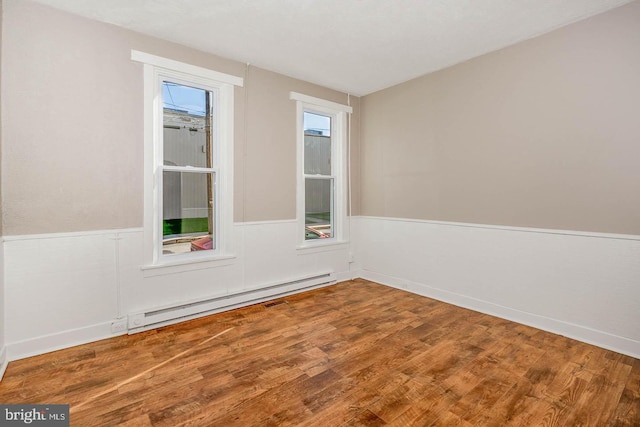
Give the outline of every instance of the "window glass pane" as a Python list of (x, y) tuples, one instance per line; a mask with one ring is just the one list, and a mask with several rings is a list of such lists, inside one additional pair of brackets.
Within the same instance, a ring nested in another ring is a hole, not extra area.
[(213, 236), (215, 229), (213, 196), (215, 177), (215, 173), (199, 173), (163, 171), (163, 254), (168, 254), (215, 249)]
[(333, 179), (321, 179), (305, 178), (305, 240), (324, 238), (329, 238), (333, 236), (332, 222), (333, 212)]
[(304, 112), (304, 173), (311, 175), (331, 175), (331, 119), (330, 117), (314, 113)]
[(165, 81), (162, 86), (163, 110), (163, 151), (164, 165), (203, 167), (211, 167), (212, 155), (211, 151), (212, 143), (211, 133), (212, 111), (212, 92)]

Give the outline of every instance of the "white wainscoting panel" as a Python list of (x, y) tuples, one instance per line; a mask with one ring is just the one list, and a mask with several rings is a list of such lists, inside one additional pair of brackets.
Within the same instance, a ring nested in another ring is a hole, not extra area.
[[(117, 313), (117, 300), (113, 285), (116, 281), (116, 271), (114, 267), (116, 258), (116, 242), (113, 234), (99, 233), (95, 234), (78, 233), (40, 236), (26, 236), (22, 239), (5, 237), (4, 245), (5, 257), (5, 337), (10, 361), (17, 356), (22, 357), (83, 342), (86, 334), (78, 329), (101, 327), (115, 318)], [(29, 343), (35, 339), (43, 345)], [(58, 336), (58, 341), (52, 338)]]
[(147, 278), (140, 269), (143, 233), (122, 233), (120, 243), (120, 266), (124, 312), (142, 312), (158, 307), (184, 303), (199, 299), (206, 299), (243, 292), (318, 274), (329, 272), (342, 273), (348, 270), (348, 248), (343, 248), (301, 256), (296, 249), (296, 231), (297, 223), (293, 221), (272, 221), (274, 222), (238, 223), (234, 226), (234, 258), (217, 267), (205, 268), (179, 273), (159, 274)]
[(239, 241), (243, 241), (242, 254), (245, 260), (244, 275), (244, 287), (250, 289), (265, 283), (282, 281), (285, 277), (292, 281), (300, 277), (324, 273), (328, 271), (339, 273), (348, 272), (348, 247), (337, 247), (326, 251), (314, 252), (307, 252), (296, 249), (298, 244), (297, 239), (298, 235), (297, 231), (298, 223), (294, 221), (282, 221), (278, 222), (266, 223), (260, 222), (243, 224), (236, 227), (243, 236)]
[(624, 236), (504, 227), (367, 217), (358, 217), (353, 220), (352, 232), (357, 267), (362, 277), (457, 305), (516, 321), (640, 358), (640, 236)]
[(125, 333), (111, 331), (112, 322), (126, 321), (127, 315), (197, 300), (244, 293), (247, 304), (257, 300), (250, 293), (265, 287), (322, 273), (335, 272), (340, 281), (350, 277), (348, 244), (318, 252), (301, 252), (296, 249), (296, 221), (274, 221), (255, 223), (235, 224), (233, 228), (234, 257), (214, 265), (204, 263), (193, 266), (151, 270), (143, 270), (143, 230), (137, 229), (6, 237), (4, 242), (5, 258), (5, 290), (6, 312), (5, 335), (9, 361)]
[[(335, 272), (339, 281), (359, 276), (465, 307), (517, 321), (637, 357), (640, 353), (640, 245), (640, 237), (555, 232), (524, 229), (364, 217), (352, 218), (352, 246), (344, 245), (320, 251), (297, 250), (295, 220), (238, 224), (234, 226), (234, 258), (213, 267), (209, 266), (189, 271), (178, 270), (149, 275), (143, 271), (143, 232), (138, 229), (26, 236), (11, 236), (4, 239), (4, 291), (6, 360), (12, 360), (120, 334), (111, 332), (111, 323), (126, 319), (128, 314), (190, 301), (240, 293), (321, 273)], [(246, 303), (252, 301), (249, 291)]]

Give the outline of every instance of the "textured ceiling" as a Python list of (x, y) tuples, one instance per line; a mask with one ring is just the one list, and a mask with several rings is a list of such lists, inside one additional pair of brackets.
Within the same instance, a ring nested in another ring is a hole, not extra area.
[(41, 3), (97, 20), (106, 22), (311, 82), (357, 95), (364, 95), (544, 33), (559, 27), (627, 3), (632, 0), (35, 0)]

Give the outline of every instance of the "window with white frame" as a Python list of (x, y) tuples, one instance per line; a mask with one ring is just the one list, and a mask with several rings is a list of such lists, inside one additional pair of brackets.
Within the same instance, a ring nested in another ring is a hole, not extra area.
[(233, 97), (234, 85), (242, 85), (242, 78), (132, 50), (132, 60), (144, 63), (145, 139), (145, 265), (158, 265), (207, 260), (228, 254), (233, 212), (232, 190), (233, 162)]
[(347, 169), (347, 114), (351, 112), (351, 107), (293, 92), (289, 96), (297, 102), (297, 211), (300, 248), (346, 241), (348, 237), (346, 216), (347, 212), (347, 182), (346, 177)]

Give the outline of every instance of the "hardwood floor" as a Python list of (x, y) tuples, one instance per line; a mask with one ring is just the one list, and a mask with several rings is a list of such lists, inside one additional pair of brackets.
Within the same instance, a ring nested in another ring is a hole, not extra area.
[(65, 403), (71, 405), (71, 426), (80, 426), (350, 426), (640, 426), (640, 360), (528, 327), (362, 280), (357, 280), (314, 291), (131, 336), (119, 337), (10, 363), (0, 387), (0, 403)]

